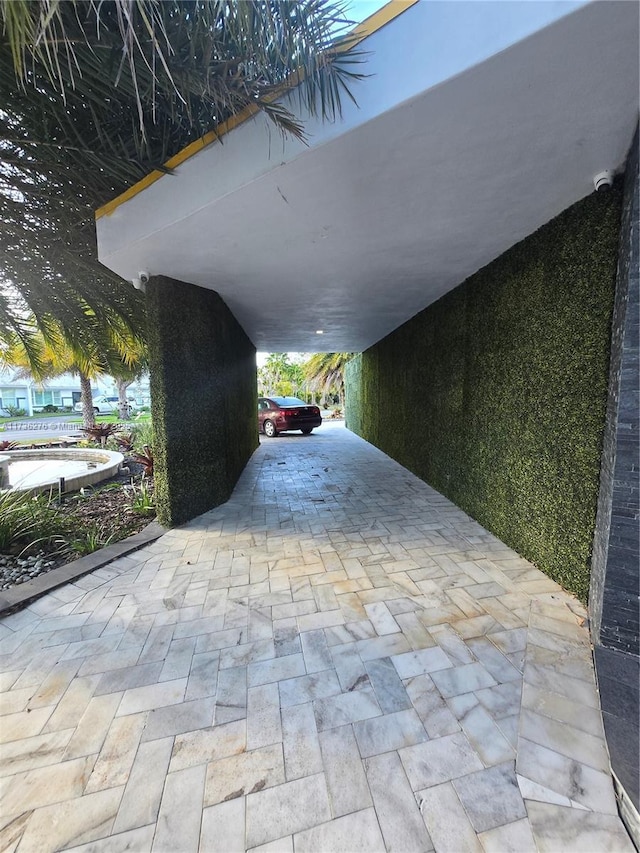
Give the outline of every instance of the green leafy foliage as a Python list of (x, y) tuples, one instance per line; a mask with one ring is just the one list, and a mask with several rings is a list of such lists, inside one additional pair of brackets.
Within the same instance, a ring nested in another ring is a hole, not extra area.
[(96, 489), (88, 487), (75, 494), (67, 495), (62, 503), (52, 493), (33, 496), (30, 492), (0, 491), (0, 554), (12, 556), (44, 555), (59, 564), (96, 551), (135, 532), (154, 515), (153, 484), (144, 481), (138, 485), (133, 480), (129, 487), (115, 481)]
[(143, 479), (139, 485), (132, 484), (131, 489), (131, 506), (134, 511), (141, 514), (154, 514), (156, 508), (152, 489), (148, 482)]
[(136, 450), (142, 450), (146, 444), (153, 448), (155, 443), (155, 435), (152, 421), (147, 421), (135, 425), (131, 431), (133, 438), (133, 445)]
[(577, 203), (351, 362), (347, 368), (347, 425), (436, 488), (566, 588), (587, 600), (607, 390), (611, 316), (614, 296), (621, 197), (619, 187), (607, 195), (595, 194)]
[(109, 522), (94, 522), (83, 529), (69, 542), (69, 546), (70, 551), (82, 556), (93, 553), (110, 544), (114, 541), (116, 533), (109, 531)]
[(303, 365), (304, 374), (310, 387), (325, 397), (335, 398), (335, 402), (342, 405), (344, 400), (344, 374), (347, 363), (354, 357), (355, 353), (345, 352), (341, 353), (314, 353)]
[(291, 361), (288, 353), (270, 353), (262, 367), (258, 371), (258, 391), (260, 396), (292, 396), (306, 399), (308, 388), (306, 383), (302, 365)]
[(0, 553), (26, 553), (34, 550), (37, 546), (59, 544), (67, 531), (67, 524), (51, 500), (45, 495), (34, 496), (28, 492), (0, 491)]

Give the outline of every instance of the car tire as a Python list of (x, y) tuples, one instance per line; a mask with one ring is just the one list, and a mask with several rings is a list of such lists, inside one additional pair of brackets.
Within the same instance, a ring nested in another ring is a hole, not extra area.
[(311, 434), (313, 428), (305, 428), (301, 430), (301, 431), (303, 435), (307, 435)]
[(268, 437), (276, 437), (278, 433), (274, 423), (270, 420), (265, 420), (263, 427), (264, 434)]
[(93, 410), (96, 414), (98, 414), (100, 413), (100, 409), (98, 407), (94, 407)]

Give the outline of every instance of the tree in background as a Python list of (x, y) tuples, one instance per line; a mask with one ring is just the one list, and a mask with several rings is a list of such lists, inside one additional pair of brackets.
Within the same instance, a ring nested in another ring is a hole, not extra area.
[(297, 83), (294, 93), (302, 107), (329, 120), (340, 116), (342, 96), (350, 96), (349, 83), (360, 77), (355, 64), (360, 60), (346, 32), (345, 4), (323, 0), (247, 2), (243, 0), (66, 0), (0, 0), (0, 338), (18, 334), (29, 358), (38, 358), (31, 317), (46, 340), (60, 328), (73, 351), (80, 352), (87, 346), (87, 315), (104, 325), (126, 326), (131, 334), (141, 337), (144, 326), (144, 302), (132, 286), (98, 264), (93, 211), (156, 168), (164, 171), (167, 158), (236, 114), (261, 112), (283, 132), (302, 138), (305, 130), (277, 97), (284, 83)]
[(326, 399), (327, 395), (337, 396), (340, 407), (344, 409), (344, 373), (347, 362), (357, 353), (314, 353), (303, 365), (304, 374), (311, 388), (322, 393)]
[(130, 407), (127, 395), (128, 388), (135, 382), (139, 380), (141, 376), (149, 367), (148, 351), (146, 343), (140, 336), (130, 334), (127, 325), (123, 324), (119, 327), (109, 326), (110, 337), (109, 346), (105, 354), (105, 361), (107, 365), (107, 372), (115, 378), (118, 396), (119, 419), (124, 420), (130, 419)]
[(263, 396), (270, 395), (304, 397), (308, 396), (309, 391), (302, 366), (299, 362), (292, 362), (287, 353), (270, 353), (264, 364), (258, 371), (258, 386), (259, 394)]
[(147, 353), (145, 344), (140, 339), (130, 335), (126, 325), (122, 325), (119, 330), (113, 325), (105, 328), (95, 318), (87, 317), (87, 324), (94, 326), (95, 336), (91, 346), (79, 350), (67, 340), (61, 327), (49, 321), (46, 338), (37, 328), (35, 322), (31, 318), (31, 328), (26, 336), (29, 342), (29, 352), (25, 347), (23, 337), (16, 334), (6, 336), (0, 351), (0, 366), (15, 368), (18, 376), (30, 378), (39, 383), (66, 373), (77, 375), (80, 381), (83, 416), (83, 427), (95, 426), (95, 413), (92, 400), (91, 381), (101, 375), (108, 373), (116, 379), (119, 395), (119, 418), (126, 420), (131, 416), (125, 391), (147, 366)]

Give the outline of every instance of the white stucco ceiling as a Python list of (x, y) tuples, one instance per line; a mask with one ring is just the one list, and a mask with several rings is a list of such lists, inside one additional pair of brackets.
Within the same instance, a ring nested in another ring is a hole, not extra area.
[(358, 109), (348, 106), (337, 124), (308, 123), (310, 146), (282, 140), (259, 116), (232, 131), (222, 144), (213, 144), (97, 222), (100, 260), (127, 279), (136, 278), (141, 269), (218, 290), (260, 351), (359, 351), (365, 349), (593, 189), (594, 174), (622, 166), (638, 119), (638, 4), (631, 2), (434, 2), (422, 0), (362, 43), (370, 53), (369, 78), (357, 86)]

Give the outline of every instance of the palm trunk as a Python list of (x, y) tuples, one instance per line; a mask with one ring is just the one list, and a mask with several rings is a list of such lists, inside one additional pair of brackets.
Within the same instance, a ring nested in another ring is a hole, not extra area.
[(83, 417), (83, 427), (88, 428), (95, 426), (95, 413), (93, 405), (91, 386), (91, 381), (89, 377), (81, 371), (79, 371)]
[(134, 380), (125, 380), (116, 378), (116, 382), (118, 391), (118, 398), (119, 418), (122, 420), (130, 420), (130, 410), (127, 395), (127, 390)]

